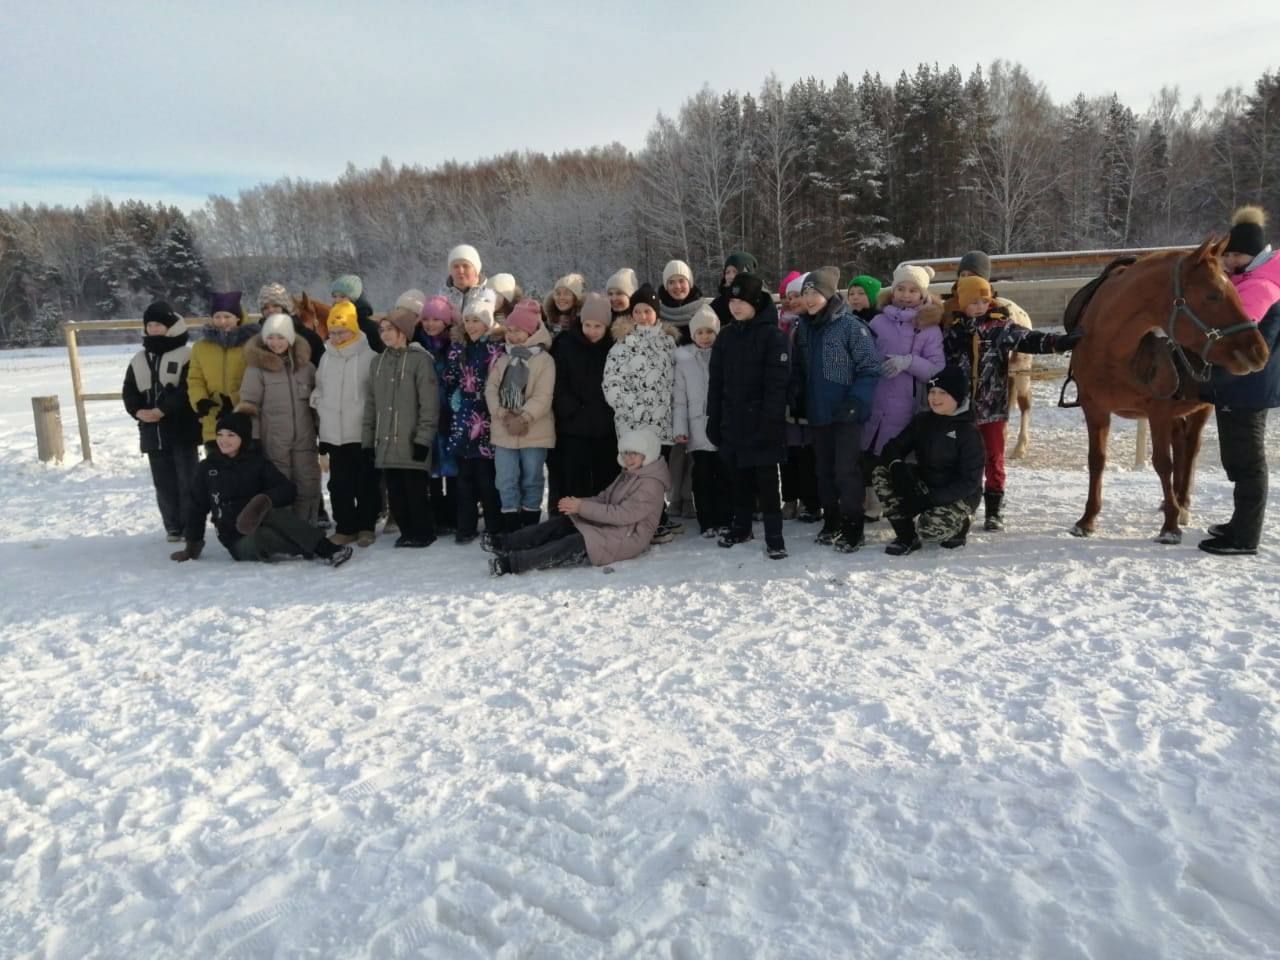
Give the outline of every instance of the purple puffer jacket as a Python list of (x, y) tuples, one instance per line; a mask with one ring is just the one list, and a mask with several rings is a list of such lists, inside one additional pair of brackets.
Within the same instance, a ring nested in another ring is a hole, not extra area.
[(901, 432), (920, 409), (925, 384), (945, 366), (945, 360), (940, 322), (942, 311), (936, 304), (927, 304), (918, 308), (901, 308), (890, 303), (881, 307), (881, 312), (871, 321), (870, 328), (875, 335), (881, 356), (907, 355), (912, 359), (905, 371), (891, 377), (882, 377), (877, 386), (870, 419), (863, 430), (863, 448), (878, 455), (886, 443)]

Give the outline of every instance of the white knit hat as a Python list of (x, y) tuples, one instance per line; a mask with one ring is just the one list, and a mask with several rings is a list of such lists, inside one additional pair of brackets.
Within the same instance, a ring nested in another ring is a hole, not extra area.
[(400, 295), (394, 305), (393, 309), (403, 309), (413, 313), (415, 317), (421, 317), (426, 297), (422, 291), (415, 288), (411, 288)]
[(808, 276), (808, 273), (804, 273), (792, 280), (786, 287), (786, 293), (788, 296), (801, 294), (804, 282)]
[(662, 277), (662, 281), (664, 286), (672, 276), (680, 276), (686, 278), (692, 286), (694, 279), (691, 269), (688, 264), (680, 260), (671, 260), (664, 266)]
[(634, 270), (630, 268), (622, 268), (610, 277), (606, 284), (606, 292), (612, 290), (618, 290), (624, 293), (629, 297), (635, 293), (639, 286), (638, 279)]
[(459, 260), (472, 264), (478, 273), (481, 269), (481, 262), (479, 254), (475, 247), (468, 244), (461, 244), (456, 246), (449, 252), (448, 259), (448, 267)]
[(493, 292), (486, 290), (483, 295), (467, 298), (463, 311), (463, 320), (479, 320), (485, 323), (487, 330), (494, 325), (494, 305)]
[(286, 314), (276, 313), (267, 317), (262, 323), (261, 332), (264, 343), (269, 336), (278, 335), (285, 338), (291, 348), (294, 344), (296, 336), (292, 318)]
[(488, 288), (502, 297), (510, 305), (514, 305), (517, 299), (517, 281), (511, 273), (499, 273), (491, 277), (487, 282)]
[(644, 454), (644, 466), (654, 463), (661, 454), (661, 446), (660, 441), (656, 434), (650, 429), (643, 428), (623, 433), (618, 442), (618, 463), (625, 467), (624, 454), (631, 452)]
[(559, 278), (552, 289), (553, 295), (556, 290), (563, 288), (570, 291), (576, 298), (580, 299), (585, 295), (586, 287), (586, 282), (584, 276), (579, 273), (573, 272)]
[(935, 274), (933, 267), (903, 264), (894, 271), (893, 278), (893, 287), (902, 282), (911, 283), (918, 287), (922, 292), (927, 293), (931, 281)]
[(720, 329), (720, 319), (709, 303), (705, 302), (694, 313), (689, 322), (688, 329), (691, 336), (701, 329), (711, 329), (718, 333)]

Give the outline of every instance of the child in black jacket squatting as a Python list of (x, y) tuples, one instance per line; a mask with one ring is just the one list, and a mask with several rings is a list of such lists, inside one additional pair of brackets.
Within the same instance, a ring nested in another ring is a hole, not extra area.
[(758, 277), (745, 273), (736, 277), (728, 288), (728, 308), (735, 321), (721, 331), (712, 350), (707, 403), (707, 434), (729, 469), (734, 514), (731, 525), (718, 542), (727, 548), (752, 539), (752, 513), (757, 498), (763, 515), (766, 555), (773, 560), (787, 557), (783, 536), (778, 465), (786, 460), (786, 414), (789, 362), (787, 337), (778, 327), (776, 308)]
[(185, 322), (166, 302), (158, 301), (149, 305), (144, 314), (143, 349), (134, 356), (126, 372), (122, 393), (125, 409), (138, 422), (141, 451), (148, 456), (158, 504), (169, 542), (180, 542), (189, 507), (190, 487), (196, 471), (201, 433), (200, 424), (188, 400), (188, 373), (191, 350)]
[[(916, 415), (904, 430), (885, 445), (882, 452), (883, 465), (873, 469), (872, 482), (896, 537), (885, 549), (889, 555), (905, 555), (920, 549), (922, 541), (936, 542), (949, 549), (965, 545), (971, 517), (980, 500), (984, 457), (983, 441), (975, 425), (968, 394), (968, 378), (960, 368), (953, 366), (945, 368), (927, 383), (929, 410)], [(906, 457), (915, 454), (916, 464), (906, 463)]]
[(246, 414), (232, 413), (221, 417), (216, 426), (215, 451), (200, 465), (192, 486), (190, 511), (187, 518), (184, 549), (170, 555), (171, 561), (182, 562), (199, 559), (203, 550), (206, 521), (211, 515), (218, 539), (237, 561), (268, 561), (282, 555), (321, 559), (336, 568), (352, 555), (352, 547), (335, 545), (319, 530), (288, 509), (296, 497), (297, 489), (253, 444), (251, 420)]

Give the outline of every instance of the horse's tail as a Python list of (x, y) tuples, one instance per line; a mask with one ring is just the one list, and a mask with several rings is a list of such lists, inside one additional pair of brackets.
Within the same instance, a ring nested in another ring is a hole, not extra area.
[(1099, 288), (1112, 274), (1136, 262), (1138, 258), (1134, 256), (1125, 256), (1114, 260), (1106, 266), (1100, 275), (1083, 286), (1072, 296), (1064, 312), (1063, 321), (1066, 332), (1071, 334), (1078, 325), (1088, 304)]

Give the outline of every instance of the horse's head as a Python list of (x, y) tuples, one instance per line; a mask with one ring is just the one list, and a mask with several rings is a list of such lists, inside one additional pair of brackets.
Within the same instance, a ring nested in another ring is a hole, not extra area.
[(294, 311), (304, 326), (316, 332), (321, 338), (328, 339), (327, 322), (330, 306), (320, 301), (314, 300), (304, 291), (300, 297), (294, 298)]
[(1235, 376), (1261, 370), (1268, 360), (1268, 348), (1256, 325), (1246, 316), (1235, 288), (1226, 275), (1220, 256), (1228, 243), (1228, 237), (1210, 237), (1192, 252), (1180, 258), (1175, 269), (1174, 311), (1167, 334), (1186, 350), (1203, 360), (1221, 366)]

